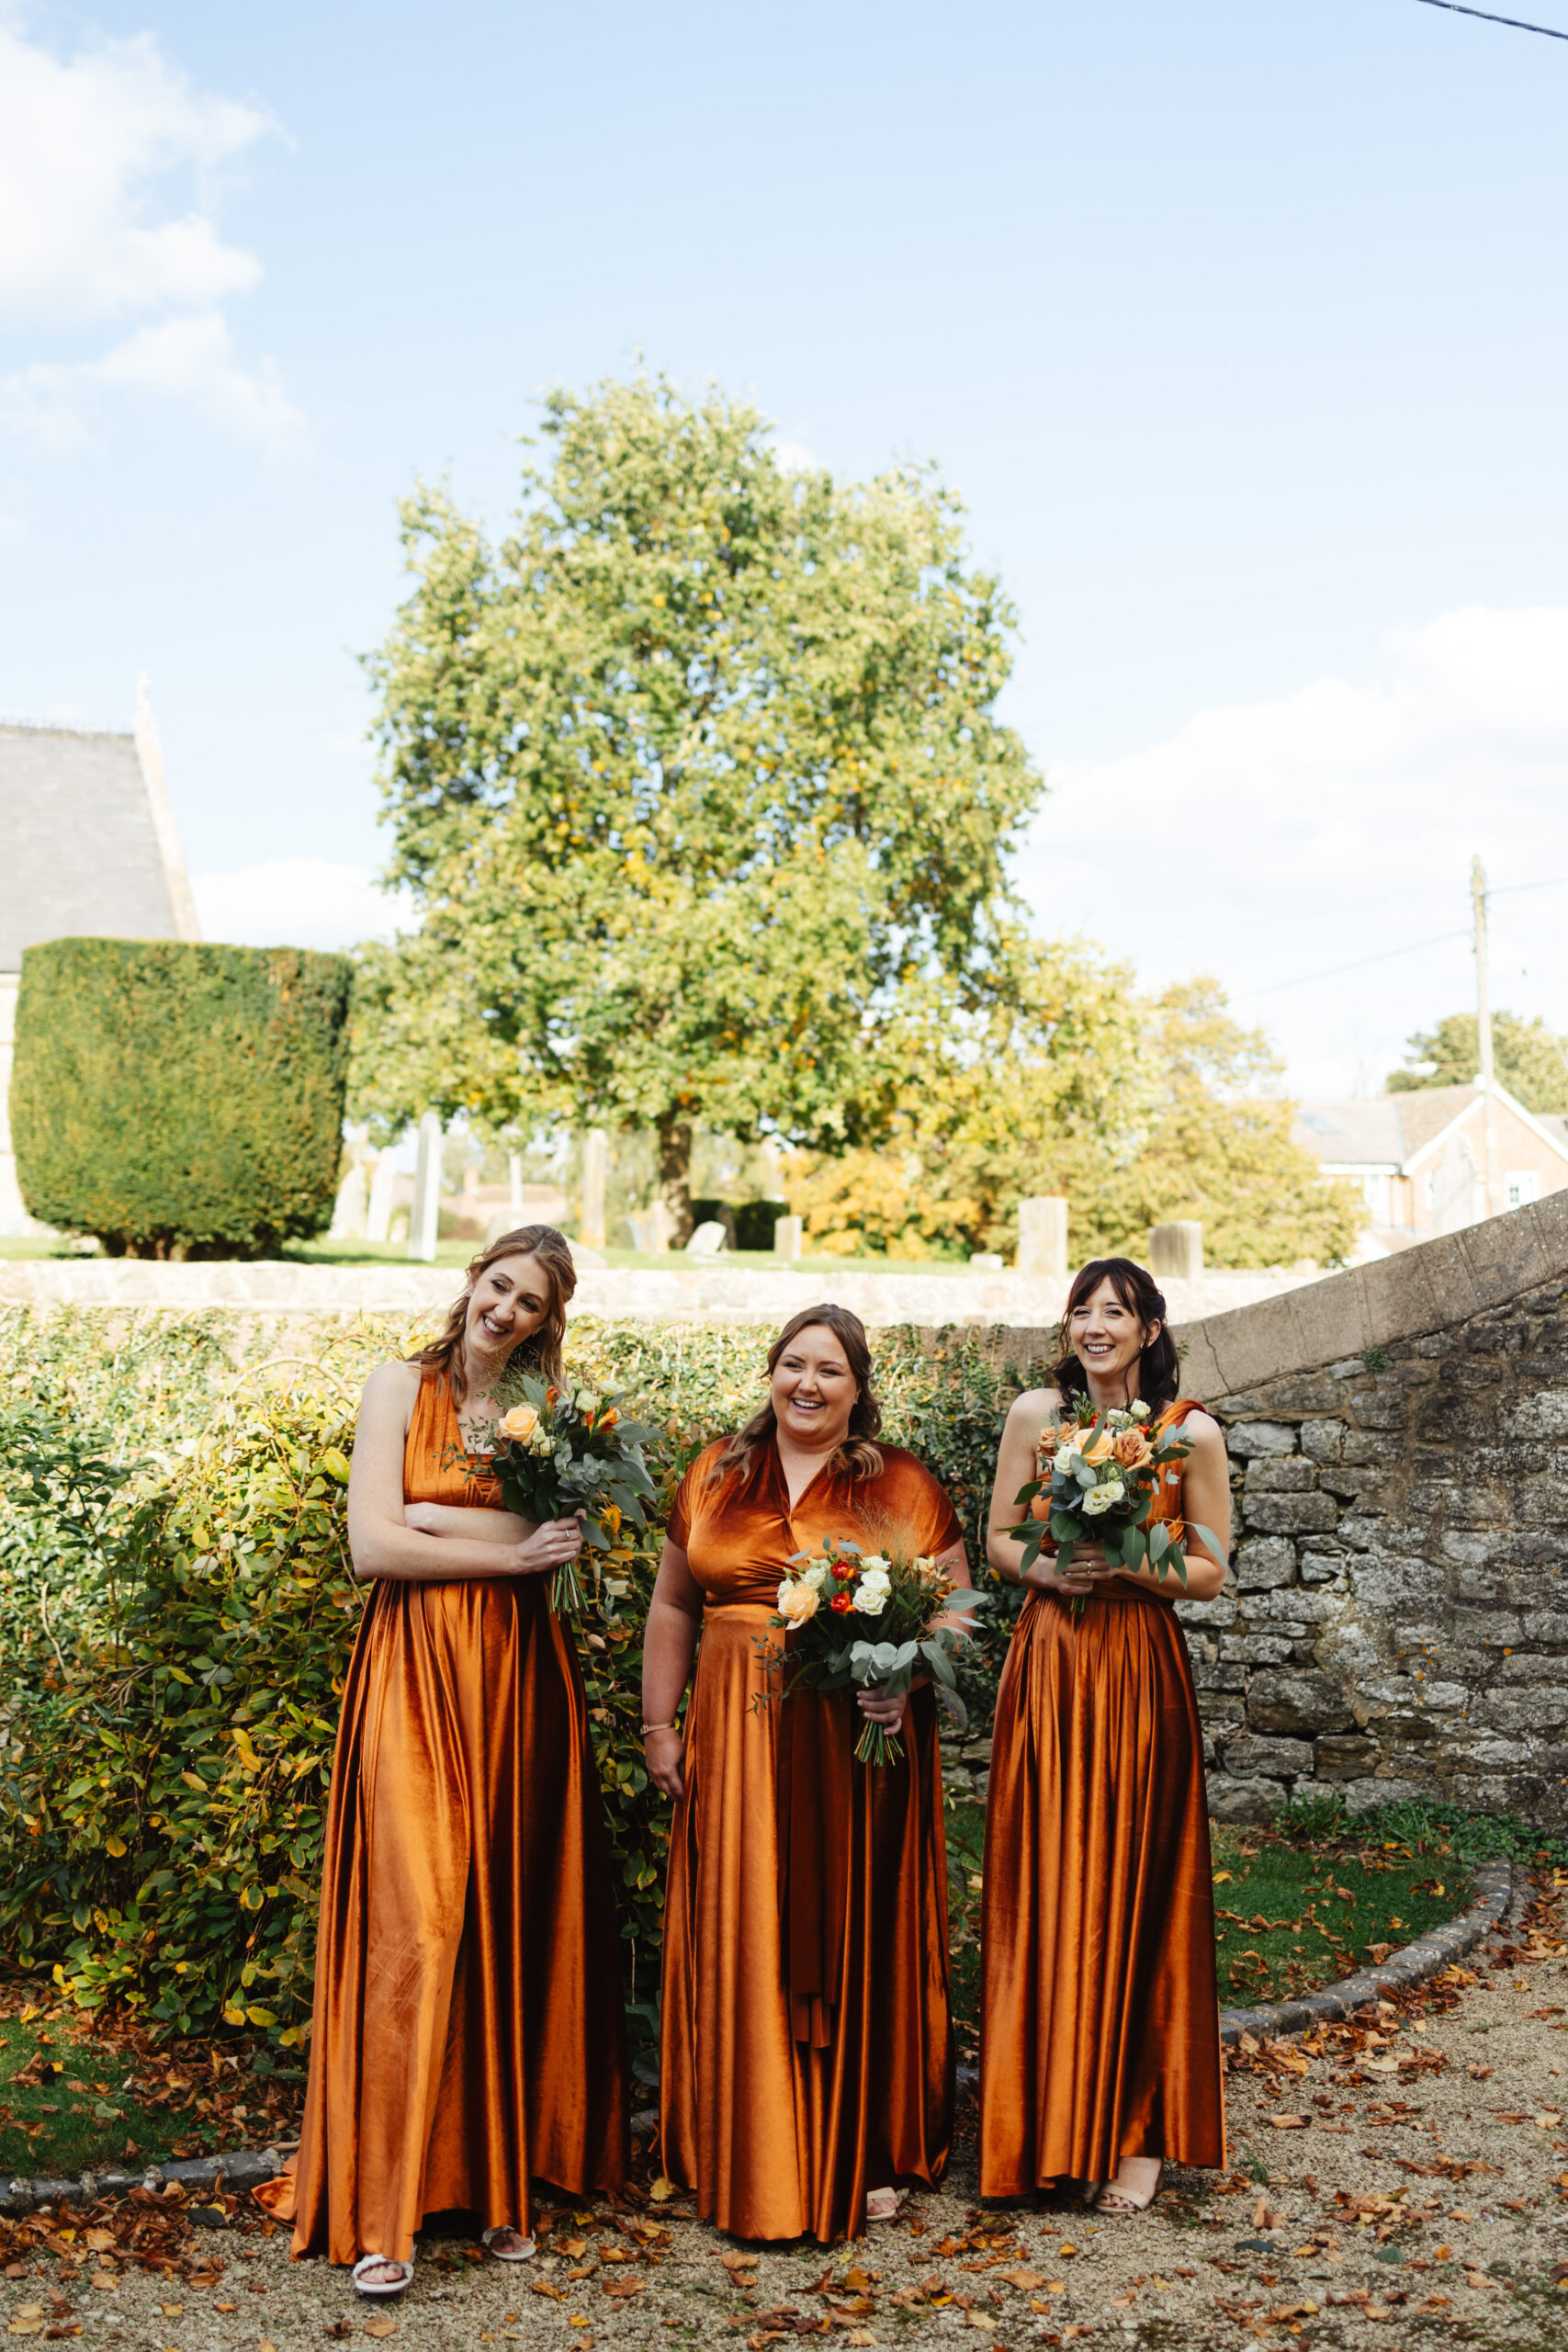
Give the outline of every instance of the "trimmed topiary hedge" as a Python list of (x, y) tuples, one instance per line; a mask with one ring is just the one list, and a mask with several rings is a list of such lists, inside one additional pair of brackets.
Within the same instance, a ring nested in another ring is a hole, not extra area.
[(171, 942), (82, 937), (54, 940), (24, 951), (9, 1114), (21, 1192), (31, 1215), (62, 1230), (96, 1235), (109, 1254), (176, 1259), (266, 1255), (285, 1238), (315, 1235), (330, 1223), (341, 1154), (352, 964), (342, 956)]

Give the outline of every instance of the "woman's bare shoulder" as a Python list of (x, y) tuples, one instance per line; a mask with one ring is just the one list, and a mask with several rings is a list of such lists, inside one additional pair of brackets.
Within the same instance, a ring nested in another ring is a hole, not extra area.
[(1215, 1419), (1201, 1407), (1188, 1414), (1181, 1424), (1181, 1435), (1191, 1442), (1195, 1449), (1207, 1453), (1225, 1452), (1223, 1428)]
[(1025, 1391), (1017, 1397), (1009, 1410), (1008, 1420), (1010, 1427), (1017, 1423), (1039, 1423), (1061, 1409), (1063, 1400), (1060, 1389), (1051, 1386)]
[(367, 1377), (363, 1392), (362, 1406), (385, 1414), (396, 1410), (409, 1412), (417, 1399), (423, 1377), (423, 1367), (418, 1363), (400, 1361), (382, 1364), (375, 1368)]

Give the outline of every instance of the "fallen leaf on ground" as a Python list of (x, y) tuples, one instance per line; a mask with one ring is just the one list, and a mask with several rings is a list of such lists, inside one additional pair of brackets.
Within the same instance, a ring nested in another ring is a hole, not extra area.
[(651, 2182), (649, 2193), (651, 2199), (656, 2203), (666, 2202), (679, 2195), (676, 2186), (661, 2174)]
[(1268, 2120), (1271, 2127), (1280, 2130), (1308, 2129), (1310, 2118), (1292, 2113), (1280, 2113), (1269, 2116)]
[(1015, 2268), (997, 2272), (998, 2278), (1023, 2292), (1037, 2289), (1045, 2283), (1043, 2274), (1038, 2274), (1026, 2269)]
[(382, 2338), (389, 2337), (400, 2331), (400, 2322), (389, 2315), (382, 2315), (364, 2323), (366, 2333), (374, 2337)]

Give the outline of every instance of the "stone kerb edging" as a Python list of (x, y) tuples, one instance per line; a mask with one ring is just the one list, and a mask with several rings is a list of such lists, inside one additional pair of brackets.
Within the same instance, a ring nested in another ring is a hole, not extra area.
[(284, 2160), (276, 2147), (260, 2151), (245, 2150), (151, 2165), (136, 2174), (116, 2165), (65, 2179), (15, 2177), (0, 2186), (0, 2213), (18, 2216), (63, 2199), (77, 2208), (142, 2187), (159, 2192), (173, 2185), (187, 2189), (249, 2188), (279, 2174)]
[(1425, 1981), (1462, 1956), (1503, 1923), (1512, 1908), (1515, 1874), (1512, 1864), (1506, 1861), (1481, 1865), (1472, 1879), (1479, 1899), (1470, 1910), (1392, 1954), (1388, 1961), (1296, 1999), (1248, 2008), (1221, 2009), (1222, 2044), (1235, 2047), (1245, 2033), (1259, 2040), (1300, 2034), (1321, 2023), (1343, 2020), (1359, 2008), (1376, 2002), (1382, 1994)]

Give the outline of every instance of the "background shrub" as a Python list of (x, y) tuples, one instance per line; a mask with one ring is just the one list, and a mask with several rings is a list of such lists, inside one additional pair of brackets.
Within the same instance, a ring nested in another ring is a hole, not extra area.
[(161, 941), (69, 938), (27, 948), (23, 957), (9, 1111), (21, 1188), (30, 1213), (54, 1227), (96, 1235), (108, 1253), (175, 1258), (264, 1255), (287, 1238), (313, 1235), (330, 1223), (341, 1152), (351, 967), (345, 956)]
[[(364, 1595), (348, 1575), (344, 1497), (357, 1390), (372, 1364), (409, 1351), (415, 1330), (387, 1319), (324, 1326), (304, 1343), (252, 1317), (9, 1312), (0, 1324), (0, 1954), (53, 1971), (74, 2000), (90, 2008), (120, 1998), (171, 2031), (256, 2028), (298, 2044), (308, 2017), (324, 1805), (344, 1672)], [(668, 1807), (646, 1780), (639, 1741), (641, 1632), (662, 1539), (658, 1524), (614, 1554), (579, 1637), (620, 1900), (629, 1996), (646, 2041), (657, 1989)], [(662, 1433), (653, 1466), (665, 1498), (699, 1445), (747, 1417), (761, 1396), (765, 1331), (572, 1324), (568, 1362), (589, 1377), (619, 1381)], [(887, 1408), (886, 1436), (919, 1452), (953, 1496), (977, 1566), (997, 1434), (1017, 1381), (994, 1372), (976, 1340), (958, 1335), (931, 1352), (908, 1331), (875, 1334), (877, 1384)], [(985, 1730), (1016, 1604), (1015, 1588), (995, 1588), (999, 1609), (964, 1664), (963, 1687)]]

